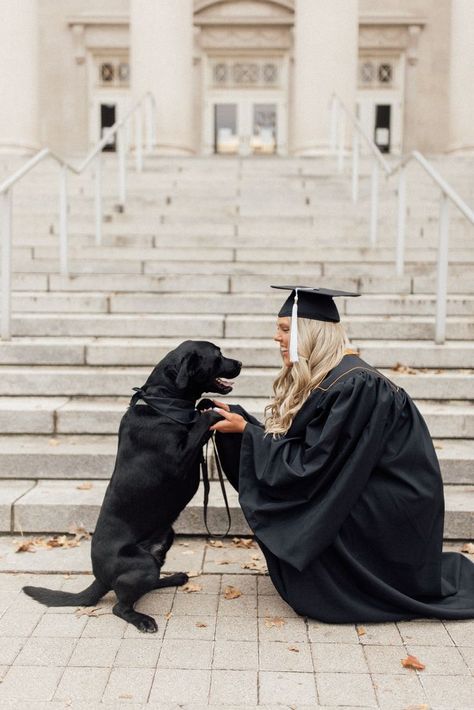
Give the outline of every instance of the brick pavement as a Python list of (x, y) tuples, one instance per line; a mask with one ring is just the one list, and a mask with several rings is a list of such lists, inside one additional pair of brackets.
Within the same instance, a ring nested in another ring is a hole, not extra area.
[[(138, 609), (154, 615), (159, 625), (158, 635), (143, 635), (111, 613), (113, 594), (107, 595), (89, 615), (72, 608), (44, 608), (20, 592), (25, 583), (74, 590), (86, 587), (91, 578), (82, 573), (88, 564), (88, 543), (74, 549), (39, 550), (35, 553), (15, 553), (12, 538), (0, 539), (0, 570), (10, 570), (0, 573), (0, 709), (5, 710), (41, 710), (115, 708), (122, 705), (133, 710), (198, 710), (209, 707), (239, 710), (289, 708), (386, 708), (418, 710), (467, 710), (474, 707), (474, 621), (444, 622), (429, 620), (384, 624), (330, 625), (299, 617), (277, 595), (266, 573), (242, 567), (252, 563), (260, 565), (258, 548), (240, 549), (227, 540), (223, 548), (210, 547), (204, 539), (178, 538), (170, 554), (166, 570), (200, 572), (190, 580), (199, 591), (161, 590), (147, 595), (139, 602)], [(423, 671), (406, 670), (400, 663), (410, 653), (427, 665)], [(224, 591), (230, 585), (242, 593), (235, 599), (225, 599)], [(49, 566), (57, 573), (41, 574)]]

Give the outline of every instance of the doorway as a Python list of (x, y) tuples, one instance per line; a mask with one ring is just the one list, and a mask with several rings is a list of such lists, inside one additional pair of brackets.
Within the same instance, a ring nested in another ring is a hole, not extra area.
[(213, 152), (217, 154), (252, 155), (272, 155), (281, 152), (282, 146), (279, 140), (279, 120), (280, 108), (278, 102), (266, 102), (255, 100), (249, 97), (240, 97), (236, 101), (217, 101), (212, 103), (213, 139)]
[[(114, 125), (117, 119), (116, 116), (116, 105), (111, 103), (100, 103), (100, 132), (101, 138), (103, 137), (106, 129)], [(114, 135), (104, 147), (103, 152), (116, 152), (116, 135)]]

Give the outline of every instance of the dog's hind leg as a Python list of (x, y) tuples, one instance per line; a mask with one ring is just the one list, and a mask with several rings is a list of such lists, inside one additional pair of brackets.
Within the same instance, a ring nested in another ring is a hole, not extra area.
[(122, 573), (117, 579), (114, 585), (114, 589), (118, 600), (113, 609), (114, 614), (135, 626), (140, 631), (146, 633), (156, 633), (158, 629), (156, 622), (151, 616), (139, 612), (134, 609), (134, 605), (140, 597), (156, 588), (158, 575), (155, 565), (153, 569), (146, 573), (142, 570), (136, 570)]

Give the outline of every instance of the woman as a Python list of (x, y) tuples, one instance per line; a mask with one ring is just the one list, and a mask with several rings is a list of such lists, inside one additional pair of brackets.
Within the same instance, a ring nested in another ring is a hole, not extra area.
[(474, 564), (459, 553), (442, 553), (444, 509), (443, 486), (438, 461), (425, 423), (409, 395), (347, 348), (347, 339), (332, 296), (354, 294), (302, 287), (280, 287), (293, 290), (280, 311), (274, 340), (279, 344), (283, 365), (274, 385), (274, 400), (267, 408), (264, 426), (238, 406), (215, 402), (224, 419), (214, 426), (221, 462), (230, 481), (238, 489), (240, 504), (265, 556), (270, 575), (278, 592), (298, 613), (330, 623), (378, 622), (426, 617), (461, 619), (474, 618)]

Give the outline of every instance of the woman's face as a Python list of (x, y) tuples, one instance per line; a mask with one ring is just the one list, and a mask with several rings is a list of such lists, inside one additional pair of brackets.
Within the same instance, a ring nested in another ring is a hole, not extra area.
[(278, 317), (276, 327), (276, 332), (273, 340), (278, 343), (280, 348), (280, 351), (284, 365), (289, 367), (293, 364), (290, 361), (289, 345), (290, 339), (290, 327), (291, 319), (288, 317)]

